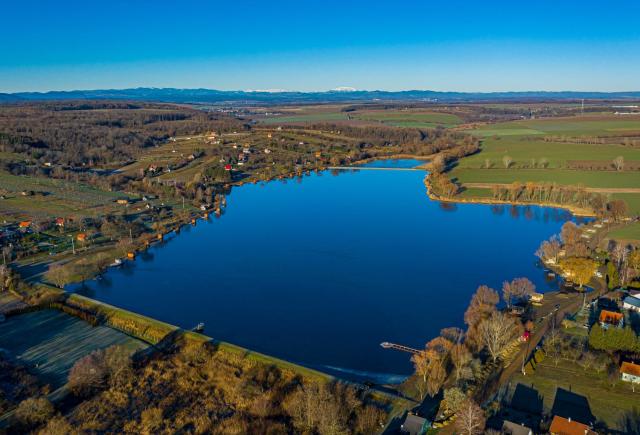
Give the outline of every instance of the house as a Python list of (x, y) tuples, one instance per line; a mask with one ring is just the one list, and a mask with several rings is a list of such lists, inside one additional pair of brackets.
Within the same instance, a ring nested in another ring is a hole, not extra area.
[(535, 292), (530, 294), (529, 299), (531, 303), (538, 304), (542, 303), (544, 296), (544, 295), (540, 293)]
[(230, 164), (226, 164), (224, 167), (224, 168), (226, 171), (230, 171), (232, 170), (232, 166)]
[(401, 433), (413, 435), (420, 435), (426, 433), (426, 431), (430, 426), (429, 422), (424, 418), (418, 416), (414, 414), (408, 413), (404, 421), (401, 426)]
[(606, 329), (611, 326), (622, 328), (624, 325), (624, 314), (606, 310), (601, 310), (599, 318), (599, 322), (600, 326)]
[(31, 224), (31, 221), (21, 221), (19, 224), (19, 228), (29, 228)]
[(626, 297), (623, 300), (623, 308), (627, 310), (631, 310), (633, 311), (640, 312), (640, 298), (631, 295)]
[(270, 154), (271, 152), (272, 151), (268, 148), (265, 148), (264, 151), (265, 154)]
[(117, 204), (126, 205), (130, 204), (128, 199), (118, 199), (116, 200)]
[(591, 429), (588, 425), (575, 421), (570, 418), (566, 418), (556, 415), (553, 419), (551, 425), (548, 432), (552, 435), (597, 435), (597, 433)]
[(55, 225), (60, 227), (64, 227), (65, 222), (64, 218), (59, 217), (61, 218), (56, 218), (55, 223)]
[(533, 435), (533, 431), (529, 427), (506, 420), (503, 423), (501, 433), (507, 435)]
[(87, 239), (87, 235), (84, 233), (78, 233), (76, 237), (77, 240), (83, 242), (85, 242)]
[(634, 383), (640, 383), (640, 366), (634, 363), (628, 362), (623, 362), (620, 367), (621, 379), (624, 381)]

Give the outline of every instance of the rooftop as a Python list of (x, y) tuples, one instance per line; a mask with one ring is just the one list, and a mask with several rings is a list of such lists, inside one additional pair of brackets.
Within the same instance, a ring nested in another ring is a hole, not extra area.
[(569, 419), (564, 418), (559, 416), (554, 416), (549, 431), (551, 434), (564, 435), (596, 435), (596, 432), (590, 429), (590, 427), (585, 424)]
[(599, 322), (604, 323), (608, 323), (616, 325), (623, 319), (623, 315), (624, 314), (606, 310), (601, 310), (599, 318)]
[(635, 364), (630, 362), (624, 362), (621, 364), (620, 371), (621, 373), (625, 373), (631, 375), (640, 377), (640, 365)]
[(628, 296), (624, 298), (623, 302), (626, 304), (632, 305), (632, 306), (640, 308), (640, 299), (634, 296)]

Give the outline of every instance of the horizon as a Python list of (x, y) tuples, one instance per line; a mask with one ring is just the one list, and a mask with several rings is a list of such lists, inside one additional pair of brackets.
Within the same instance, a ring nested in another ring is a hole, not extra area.
[(640, 88), (615, 91), (570, 89), (553, 90), (533, 89), (499, 90), (477, 91), (472, 90), (466, 91), (447, 89), (440, 90), (423, 88), (385, 89), (372, 88), (368, 89), (361, 89), (350, 87), (338, 87), (326, 89), (309, 90), (293, 89), (232, 89), (201, 87), (177, 87), (137, 86), (135, 87), (89, 88), (50, 89), (38, 91), (32, 90), (25, 90), (10, 92), (0, 92), (0, 94), (9, 95), (40, 94), (86, 92), (102, 92), (111, 91), (118, 92), (140, 90), (149, 90), (204, 91), (228, 93), (251, 93), (274, 94), (294, 93), (307, 94), (336, 93), (402, 93), (413, 92), (436, 93), (481, 94), (522, 94), (526, 93), (537, 94), (561, 94), (565, 93), (582, 94), (629, 94), (640, 93)]
[[(274, 3), (248, 2), (242, 7), (189, 0), (177, 7), (171, 1), (129, 3), (123, 0), (97, 5), (71, 0), (60, 5), (38, 0), (27, 5), (14, 3), (7, 6), (5, 24), (0, 30), (1, 39), (9, 41), (0, 61), (0, 92), (5, 93), (108, 89), (127, 89), (141, 87), (226, 90), (281, 89), (312, 93), (342, 87), (395, 91), (427, 89), (442, 92), (520, 92), (524, 89), (542, 89), (546, 92), (561, 92), (571, 88), (583, 92), (628, 92), (639, 87), (636, 70), (640, 69), (640, 30), (633, 20), (640, 15), (640, 3), (625, 0), (614, 9), (594, 1), (580, 2), (572, 0), (559, 4), (546, 0), (527, 6), (500, 1), (479, 5), (457, 0), (444, 4), (431, 5), (406, 0), (390, 6), (383, 2), (309, 2), (302, 5), (287, 1)], [(24, 17), (29, 17), (29, 32), (24, 32)]]

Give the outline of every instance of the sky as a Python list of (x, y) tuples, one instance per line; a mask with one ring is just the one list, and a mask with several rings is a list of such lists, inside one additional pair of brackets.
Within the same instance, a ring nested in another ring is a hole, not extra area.
[(3, 4), (0, 31), (0, 92), (150, 87), (206, 88), (228, 90), (263, 90), (272, 89), (319, 91), (342, 87), (371, 90), (508, 91), (540, 90), (613, 91), (640, 91), (640, 1), (542, 0), (530, 1), (328, 0), (269, 1), (213, 0), (119, 0), (99, 1), (9, 0)]

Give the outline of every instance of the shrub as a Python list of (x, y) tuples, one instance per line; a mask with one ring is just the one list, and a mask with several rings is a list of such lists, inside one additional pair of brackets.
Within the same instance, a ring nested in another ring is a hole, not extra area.
[(69, 387), (74, 394), (81, 397), (87, 397), (92, 395), (102, 389), (106, 385), (107, 369), (105, 362), (105, 356), (104, 351), (98, 350), (78, 360), (71, 369), (68, 380)]
[(54, 408), (50, 401), (42, 396), (37, 398), (30, 398), (23, 401), (17, 407), (14, 415), (19, 424), (25, 427), (31, 428), (39, 426), (44, 423), (52, 417), (54, 413)]

